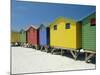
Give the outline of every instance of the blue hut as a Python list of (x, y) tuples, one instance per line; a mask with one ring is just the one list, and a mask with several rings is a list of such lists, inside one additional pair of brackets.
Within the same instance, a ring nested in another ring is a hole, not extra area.
[(49, 46), (49, 38), (50, 36), (49, 27), (47, 27), (43, 24), (41, 24), (39, 28), (39, 44), (41, 48), (41, 51), (44, 47), (45, 48), (47, 49)]

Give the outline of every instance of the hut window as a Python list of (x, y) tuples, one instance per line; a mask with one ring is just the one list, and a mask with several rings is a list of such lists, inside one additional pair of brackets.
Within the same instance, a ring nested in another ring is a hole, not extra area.
[(92, 18), (90, 22), (91, 26), (96, 26), (96, 22), (95, 18)]
[(54, 25), (54, 30), (57, 30), (57, 25)]
[(70, 29), (70, 23), (66, 23), (65, 28), (66, 29)]

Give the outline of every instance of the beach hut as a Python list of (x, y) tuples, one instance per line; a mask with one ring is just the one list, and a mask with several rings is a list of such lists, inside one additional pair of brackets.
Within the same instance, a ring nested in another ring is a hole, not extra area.
[(49, 27), (48, 27), (43, 24), (41, 24), (39, 28), (39, 44), (41, 48), (42, 51), (42, 48), (45, 48), (46, 51), (48, 51), (49, 45), (49, 39), (50, 41), (49, 37), (50, 37)]
[(39, 42), (39, 41), (38, 28), (35, 26), (32, 25), (26, 28), (26, 33), (27, 37), (26, 35), (28, 45), (32, 47), (35, 47), (37, 49)]
[(86, 62), (91, 58), (95, 56), (96, 52), (96, 13), (95, 12), (86, 17), (82, 20), (82, 47), (85, 51), (86, 57)]
[(20, 40), (21, 46), (23, 46), (27, 43), (26, 38), (26, 31), (23, 29), (21, 29), (20, 32)]
[(55, 20), (55, 21), (50, 24), (50, 46), (53, 48), (51, 52), (53, 53), (56, 49), (60, 49), (61, 50), (61, 54), (63, 54), (63, 49), (68, 50), (71, 52), (72, 55), (76, 60), (77, 56), (77, 52), (80, 50), (81, 46), (81, 27), (80, 22), (76, 22), (75, 20), (67, 18), (61, 17), (59, 17), (59, 18)]
[(11, 42), (12, 46), (19, 45), (20, 43), (20, 36), (19, 32), (11, 31)]

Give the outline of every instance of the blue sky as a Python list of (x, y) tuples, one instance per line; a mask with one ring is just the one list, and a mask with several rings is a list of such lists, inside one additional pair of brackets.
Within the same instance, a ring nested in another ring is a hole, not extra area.
[(25, 28), (29, 25), (32, 24), (36, 26), (38, 26), (43, 23), (47, 24), (52, 22), (57, 18), (61, 16), (68, 18), (71, 18), (78, 21), (79, 20), (92, 13), (96, 11), (96, 7), (94, 6), (80, 5), (64, 4), (60, 4), (42, 3), (32, 2), (28, 2), (18, 1), (12, 0), (12, 4), (11, 17), (11, 29), (15, 31), (19, 31), (23, 28)]

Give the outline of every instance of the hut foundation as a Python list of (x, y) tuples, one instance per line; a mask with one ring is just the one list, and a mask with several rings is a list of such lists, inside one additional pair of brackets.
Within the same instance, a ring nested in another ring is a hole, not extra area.
[(96, 56), (96, 52), (90, 51), (86, 50), (88, 51), (85, 51), (85, 62), (88, 63), (90, 62), (90, 59)]
[(77, 59), (77, 58), (80, 52), (80, 48), (79, 50), (73, 49), (61, 48), (59, 48), (55, 47), (57, 48), (52, 48), (51, 53), (53, 54), (56, 50), (60, 50), (61, 52), (60, 53), (63, 57), (64, 51), (65, 50), (70, 51), (71, 54), (76, 61)]

